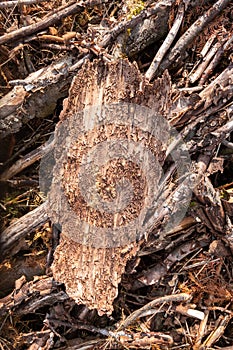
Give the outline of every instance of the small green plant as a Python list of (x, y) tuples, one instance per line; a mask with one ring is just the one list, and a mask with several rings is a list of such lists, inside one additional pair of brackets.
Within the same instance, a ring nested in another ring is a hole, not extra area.
[(127, 17), (129, 20), (133, 17), (139, 14), (145, 7), (144, 1), (138, 0), (129, 0), (127, 1), (128, 13)]

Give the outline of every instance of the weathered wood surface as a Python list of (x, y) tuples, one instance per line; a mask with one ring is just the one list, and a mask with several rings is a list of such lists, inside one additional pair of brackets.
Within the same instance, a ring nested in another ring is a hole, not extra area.
[(40, 69), (40, 70), (29, 75), (26, 79), (12, 82), (16, 85), (10, 92), (0, 99), (0, 137), (3, 138), (9, 134), (13, 134), (19, 131), (23, 124), (34, 118), (38, 118), (42, 119), (53, 113), (58, 99), (66, 96), (72, 76), (68, 69), (72, 66), (72, 57), (65, 57), (65, 58), (55, 63), (48, 67)]
[[(65, 283), (68, 294), (78, 302), (83, 303), (91, 308), (97, 308), (100, 313), (111, 313), (113, 309), (112, 304), (118, 293), (118, 285), (125, 270), (126, 264), (136, 254), (140, 247), (140, 243), (134, 238), (117, 247), (111, 246), (111, 242), (102, 247), (100, 241), (104, 245), (104, 237), (96, 237), (96, 241), (88, 241), (88, 233), (76, 232), (81, 237), (80, 241), (71, 235), (69, 228), (63, 219), (61, 242), (56, 250), (52, 268), (55, 279)], [(72, 116), (90, 106), (97, 105), (103, 109), (105, 105), (118, 102), (127, 102), (147, 106), (162, 115), (169, 110), (171, 88), (169, 76), (166, 74), (152, 84), (144, 83), (141, 75), (135, 65), (130, 63), (125, 59), (108, 65), (99, 60), (92, 63), (87, 63), (73, 80), (68, 99), (65, 103), (60, 122), (68, 126), (70, 121), (72, 134)], [(116, 223), (116, 217), (106, 214), (101, 214), (93, 208), (89, 209), (85, 201), (80, 201), (81, 195), (76, 186), (75, 180), (78, 175), (80, 158), (83, 153), (88, 151), (100, 141), (110, 141), (112, 136), (116, 141), (123, 138), (147, 144), (152, 151), (154, 156), (158, 161), (163, 162), (165, 157), (164, 146), (161, 141), (154, 140), (150, 134), (146, 136), (152, 140), (147, 140), (145, 135), (140, 135), (131, 127), (131, 131), (125, 127), (110, 126), (110, 130), (106, 125), (101, 132), (94, 131), (92, 135), (84, 141), (77, 140), (76, 146), (70, 149), (66, 167), (62, 175), (66, 195), (70, 204), (80, 218), (88, 221), (90, 225), (98, 225), (106, 229), (120, 225), (122, 220), (129, 221), (139, 216), (141, 201), (146, 201), (148, 190), (143, 185), (143, 178), (137, 175), (139, 170), (135, 169), (135, 163), (131, 164), (127, 173), (127, 159), (124, 167), (120, 164), (112, 164), (112, 176), (106, 172), (103, 179), (106, 175), (106, 182), (101, 190), (108, 200), (113, 200), (105, 188), (112, 186), (122, 177), (128, 177), (133, 184), (138, 183), (135, 190), (139, 191), (133, 202), (134, 206), (127, 211), (118, 213)], [(50, 204), (53, 211), (59, 210), (57, 204), (58, 199), (56, 186), (51, 191)], [(114, 154), (103, 153), (98, 156), (108, 159), (114, 158)], [(117, 106), (114, 112), (112, 108), (113, 120), (117, 120)], [(59, 133), (55, 134), (55, 148), (59, 138)], [(122, 236), (127, 235), (127, 230), (122, 226)], [(85, 117), (86, 123), (91, 117), (87, 111)], [(144, 171), (150, 172), (150, 165), (147, 166)], [(145, 237), (141, 236), (136, 238), (142, 241)], [(54, 183), (59, 176), (56, 172)], [(72, 221), (69, 226), (76, 225)], [(78, 126), (75, 131), (79, 134)], [(61, 157), (59, 150), (57, 157)], [(125, 170), (122, 174), (121, 168)], [(66, 221), (70, 220), (66, 216)], [(84, 245), (86, 240), (88, 245)]]

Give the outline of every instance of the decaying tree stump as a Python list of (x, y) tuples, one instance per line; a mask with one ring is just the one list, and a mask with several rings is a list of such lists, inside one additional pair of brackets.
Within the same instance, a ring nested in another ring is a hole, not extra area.
[[(56, 163), (49, 198), (52, 220), (62, 225), (61, 242), (56, 250), (52, 268), (55, 279), (65, 283), (68, 294), (78, 302), (97, 309), (99, 314), (112, 312), (113, 308), (112, 304), (118, 292), (118, 285), (125, 270), (127, 262), (135, 256), (159, 215), (158, 210), (165, 198), (157, 193), (162, 174), (162, 166), (166, 157), (166, 151), (170, 140), (165, 117), (171, 108), (171, 87), (169, 75), (166, 73), (152, 84), (145, 82), (137, 67), (126, 60), (121, 60), (111, 63), (105, 63), (98, 61), (86, 64), (74, 79), (69, 92), (69, 97), (65, 102), (60, 122), (55, 133), (55, 156)], [(81, 163), (86, 156), (86, 166)], [(100, 210), (95, 202), (102, 205)], [(94, 171), (93, 179), (89, 174)], [(132, 187), (127, 187), (128, 180)]]

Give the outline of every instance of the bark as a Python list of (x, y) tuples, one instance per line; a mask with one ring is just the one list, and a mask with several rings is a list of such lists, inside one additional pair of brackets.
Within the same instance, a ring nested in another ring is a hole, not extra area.
[[(111, 247), (112, 242), (105, 238), (110, 248), (103, 248), (104, 236), (95, 236), (95, 248), (92, 241), (88, 237), (88, 232), (76, 232), (80, 229), (75, 230), (75, 235), (79, 237), (77, 243), (77, 237), (71, 235), (72, 228), (65, 224), (70, 221), (63, 201), (60, 205), (58, 195), (60, 190), (55, 184), (50, 191), (50, 203), (53, 212), (59, 211), (59, 206), (62, 205), (62, 214), (64, 218), (62, 222), (62, 236), (60, 245), (56, 250), (52, 268), (55, 279), (65, 283), (68, 294), (78, 302), (83, 303), (91, 308), (97, 308), (99, 313), (111, 313), (113, 309), (112, 304), (118, 293), (118, 285), (125, 270), (126, 264), (137, 252), (140, 248), (140, 244), (133, 239), (126, 244), (123, 237), (128, 235), (127, 231), (123, 226), (121, 234), (123, 242), (120, 247)], [(69, 138), (74, 128), (72, 118), (75, 114), (80, 122), (76, 123), (75, 134), (86, 133), (82, 129), (82, 119), (78, 112), (96, 104), (104, 110), (104, 105), (119, 102), (126, 102), (135, 103), (149, 107), (162, 114), (169, 111), (171, 90), (169, 76), (166, 74), (152, 84), (143, 83), (142, 92), (138, 89), (144, 80), (135, 65), (131, 64), (125, 59), (114, 63), (108, 64), (98, 61), (91, 63), (87, 63), (73, 80), (68, 99), (65, 103), (61, 116), (61, 120), (65, 125), (64, 130), (68, 130)], [(74, 197), (70, 198), (70, 204), (74, 210), (92, 225), (96, 220), (99, 227), (111, 227), (113, 218), (109, 215), (102, 216), (97, 210), (93, 215), (81, 198), (81, 194), (77, 190), (74, 180), (79, 172), (79, 166), (68, 160), (67, 171), (62, 175), (65, 188), (70, 188), (68, 193), (74, 193)], [(130, 179), (130, 173), (137, 171), (132, 162), (129, 174), (125, 170), (124, 177), (129, 178), (131, 182), (137, 183), (136, 188), (141, 197), (133, 201), (136, 205), (132, 208), (133, 212), (120, 213), (117, 220), (132, 220), (140, 210), (140, 200), (146, 200), (147, 195), (143, 186), (143, 177), (138, 180), (136, 176)], [(104, 128), (101, 133), (94, 131), (90, 139), (86, 140), (88, 149), (85, 151), (84, 143), (73, 148), (83, 152), (90, 151), (93, 143), (105, 140), (111, 141), (111, 134), (116, 138), (128, 138), (129, 129), (122, 128), (118, 137), (116, 129), (111, 131), (112, 125), (105, 136)], [(162, 162), (165, 155), (161, 142), (156, 142), (150, 146), (155, 158)], [(63, 130), (55, 132), (55, 147), (66, 148), (66, 142), (60, 144), (60, 137)], [(54, 173), (54, 184), (60, 181), (60, 165), (58, 165), (58, 171)], [(111, 110), (113, 120), (117, 120), (119, 110), (116, 108)], [(148, 143), (150, 135), (140, 135), (141, 142)], [(114, 155), (102, 153), (101, 158), (105, 157), (114, 158)], [(146, 175), (151, 170), (149, 165), (143, 169)], [(81, 159), (78, 155), (74, 153), (70, 158)], [(86, 111), (85, 121), (92, 117)], [(61, 159), (61, 153), (57, 151), (57, 161)], [(139, 137), (135, 129), (134, 141)], [(124, 176), (118, 168), (118, 176)], [(137, 237), (137, 241), (143, 240), (143, 237)], [(119, 165), (113, 163), (113, 169)], [(74, 225), (73, 219), (70, 223)]]
[(23, 124), (34, 118), (45, 118), (54, 112), (58, 99), (65, 97), (68, 91), (68, 88), (72, 78), (72, 74), (69, 72), (69, 68), (72, 67), (72, 56), (63, 58), (59, 63), (59, 61), (49, 66), (31, 74), (25, 80), (14, 81), (11, 83), (16, 85), (13, 89), (0, 100), (0, 137), (2, 138), (10, 134), (18, 133)]

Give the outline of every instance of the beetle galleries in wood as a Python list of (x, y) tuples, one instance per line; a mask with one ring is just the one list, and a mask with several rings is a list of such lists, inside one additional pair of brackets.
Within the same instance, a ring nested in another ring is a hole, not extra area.
[[(127, 262), (136, 255), (145, 238), (145, 229), (143, 225), (148, 203), (152, 202), (161, 171), (160, 164), (165, 160), (166, 143), (169, 137), (163, 122), (166, 118), (158, 118), (169, 110), (171, 98), (171, 84), (168, 72), (151, 84), (144, 81), (137, 67), (126, 60), (121, 59), (107, 64), (100, 60), (85, 63), (72, 82), (68, 98), (65, 102), (55, 133), (55, 158), (56, 163), (50, 198), (51, 215), (55, 223), (59, 221), (62, 226), (61, 240), (54, 254), (54, 260), (51, 266), (55, 280), (65, 283), (67, 293), (78, 303), (84, 304), (90, 308), (96, 308), (99, 314), (111, 314), (113, 310), (113, 301), (118, 293), (118, 285), (125, 270)], [(160, 132), (158, 119), (161, 121), (162, 137)]]
[[(88, 222), (92, 225), (103, 227), (114, 227), (123, 226), (138, 217), (147, 196), (147, 186), (145, 176), (139, 166), (135, 162), (121, 158), (116, 159), (114, 158), (102, 167), (101, 167), (96, 180), (96, 186), (100, 197), (107, 201), (117, 201), (113, 205), (118, 208), (117, 213), (112, 213), (108, 211), (101, 211), (87, 204), (82, 194), (77, 182), (77, 175), (80, 171), (81, 161), (86, 154), (94, 147), (104, 142), (111, 141), (116, 141), (120, 139), (128, 139), (135, 142), (139, 142), (149, 149), (155, 157), (159, 157), (161, 161), (165, 155), (164, 150), (157, 156), (158, 143), (160, 143), (160, 147), (162, 151), (161, 141), (157, 140), (147, 132), (144, 132), (136, 127), (124, 125), (113, 125), (103, 125), (94, 129), (80, 137), (69, 152), (63, 176), (63, 186), (70, 205), (80, 219)], [(127, 179), (133, 188), (129, 187), (127, 194)], [(101, 157), (105, 156), (100, 152), (97, 156)], [(107, 154), (110, 158), (112, 154)]]

